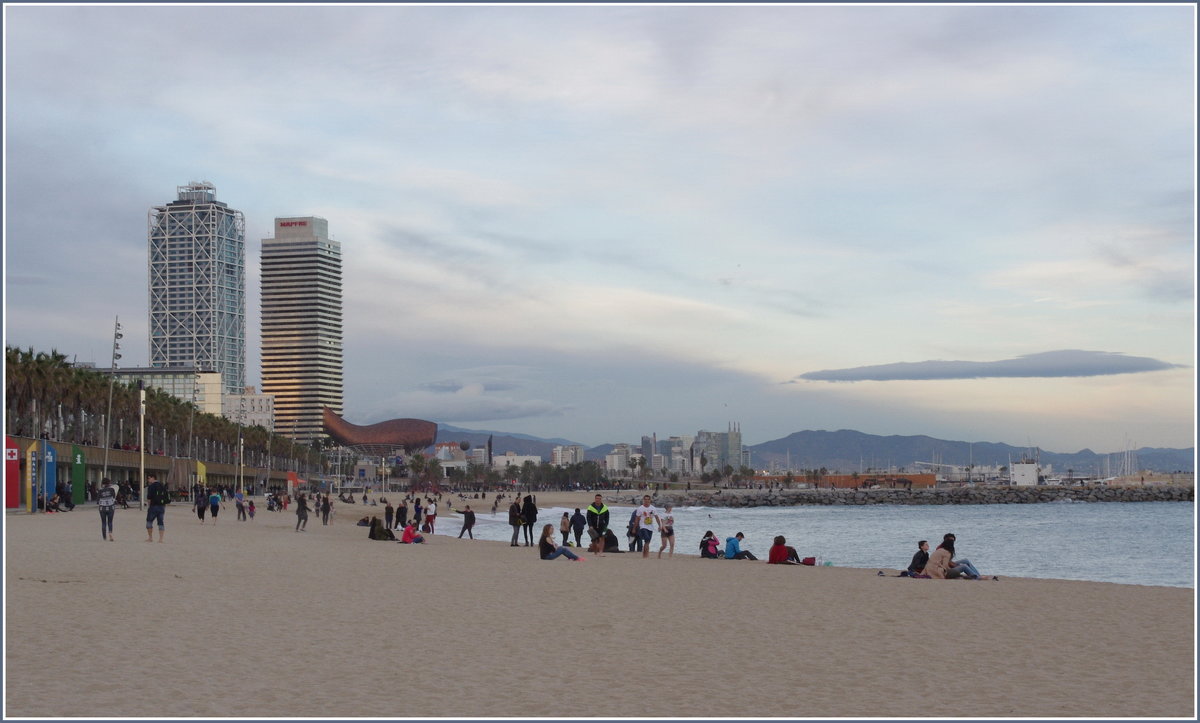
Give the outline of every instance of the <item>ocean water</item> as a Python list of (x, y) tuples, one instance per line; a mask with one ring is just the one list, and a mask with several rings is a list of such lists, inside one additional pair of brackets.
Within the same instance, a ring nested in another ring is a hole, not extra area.
[[(1194, 555), (1195, 503), (1169, 502), (1120, 503), (1063, 502), (1038, 504), (913, 506), (902, 505), (765, 507), (732, 509), (705, 507), (675, 508), (676, 554), (698, 555), (698, 543), (707, 529), (723, 540), (741, 530), (746, 538), (742, 546), (764, 559), (775, 535), (781, 534), (803, 556), (821, 557), (837, 566), (886, 569), (906, 569), (920, 539), (929, 540), (931, 551), (948, 531), (956, 535), (956, 558), (967, 558), (986, 575), (1082, 580), (1157, 586), (1195, 587)], [(512, 537), (505, 508), (495, 514), (477, 513), (476, 538), (506, 542)], [(610, 523), (627, 550), (624, 529), (634, 506), (611, 506)], [(541, 508), (536, 531), (549, 522), (557, 527), (565, 508)], [(457, 535), (461, 525), (456, 517), (439, 518), (439, 534)], [(659, 551), (658, 535), (651, 543), (652, 555)]]

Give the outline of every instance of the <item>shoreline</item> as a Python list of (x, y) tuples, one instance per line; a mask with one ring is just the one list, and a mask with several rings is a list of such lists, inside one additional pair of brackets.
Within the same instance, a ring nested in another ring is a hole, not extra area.
[[(116, 543), (99, 539), (96, 512), (5, 516), (7, 716), (503, 717), (927, 717), (1118, 716), (1185, 717), (1194, 715), (1194, 589), (1023, 578), (923, 583), (876, 575), (875, 569), (778, 566), (739, 561), (716, 565), (693, 556), (643, 560), (639, 555), (588, 556), (587, 562), (541, 561), (533, 549), (439, 534), (418, 547), (371, 541), (344, 508), (328, 528), (312, 517), (306, 532), (296, 533), (293, 513), (260, 513), (254, 522), (238, 522), (229, 505), (214, 527), (177, 504), (168, 506), (165, 543), (145, 543), (144, 516), (135, 509), (117, 511)], [(116, 673), (141, 676), (153, 670), (154, 691), (113, 684)], [(541, 493), (538, 505), (575, 507), (582, 496)], [(932, 695), (942, 679), (970, 695)]]

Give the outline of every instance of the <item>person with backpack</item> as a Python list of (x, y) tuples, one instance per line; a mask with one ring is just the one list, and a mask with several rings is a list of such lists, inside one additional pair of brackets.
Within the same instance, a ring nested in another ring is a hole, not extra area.
[(102, 481), (102, 486), (98, 493), (97, 501), (101, 519), (102, 539), (113, 541), (112, 534), (116, 500), (116, 491), (109, 478), (105, 477)]
[(147, 542), (153, 541), (152, 527), (156, 521), (158, 529), (158, 542), (163, 543), (165, 528), (164, 520), (165, 516), (165, 506), (170, 500), (169, 494), (162, 482), (160, 482), (154, 473), (149, 473), (150, 484), (147, 488), (147, 499), (149, 503), (146, 516)]

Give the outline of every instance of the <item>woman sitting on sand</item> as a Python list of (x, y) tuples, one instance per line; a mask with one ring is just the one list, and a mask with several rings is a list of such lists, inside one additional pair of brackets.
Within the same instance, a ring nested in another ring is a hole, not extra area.
[(369, 539), (373, 540), (392, 541), (396, 539), (394, 533), (388, 529), (386, 525), (381, 522), (378, 517), (371, 517), (369, 529)]
[(710, 530), (706, 531), (700, 543), (700, 553), (702, 558), (718, 559), (723, 552), (719, 547), (719, 542), (714, 533)]
[(951, 579), (961, 577), (966, 577), (970, 579), (980, 579), (980, 576), (968, 560), (953, 561), (953, 556), (955, 552), (954, 544), (956, 539), (953, 534), (947, 534), (942, 544), (934, 551), (925, 567), (924, 572), (932, 578), (937, 579)]
[(786, 540), (784, 536), (780, 535), (775, 537), (773, 546), (769, 549), (768, 564), (783, 564), (796, 565), (801, 564), (800, 558), (794, 547), (786, 546)]
[[(974, 580), (981, 579), (981, 575), (969, 560), (964, 559), (954, 560), (952, 559), (947, 571), (947, 578), (967, 577)], [(949, 532), (944, 538), (943, 544), (948, 548), (952, 558), (955, 552), (954, 546), (956, 540), (956, 536)]]
[(416, 531), (414, 521), (409, 521), (403, 531), (400, 542), (407, 544), (415, 544), (424, 543), (425, 541), (424, 537)]
[(555, 532), (553, 524), (545, 524), (543, 530), (539, 544), (539, 550), (541, 559), (546, 560), (552, 560), (562, 555), (573, 561), (581, 561), (580, 557), (576, 555), (564, 546), (557, 545), (555, 538)]

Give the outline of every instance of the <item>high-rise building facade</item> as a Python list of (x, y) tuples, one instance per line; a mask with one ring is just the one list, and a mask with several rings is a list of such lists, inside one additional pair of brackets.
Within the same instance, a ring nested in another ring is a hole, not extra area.
[(245, 239), (243, 214), (216, 200), (214, 185), (207, 182), (195, 182), (177, 188), (178, 200), (150, 209), (148, 216), (149, 363), (152, 368), (181, 368), (213, 370), (220, 374), (225, 393), (241, 393), (245, 383)]
[(329, 238), (327, 219), (311, 217), (275, 218), (275, 238), (263, 239), (261, 261), (262, 393), (274, 395), (275, 432), (305, 443), (323, 436), (322, 409), (326, 405), (340, 415), (343, 408), (342, 286), (340, 243)]

